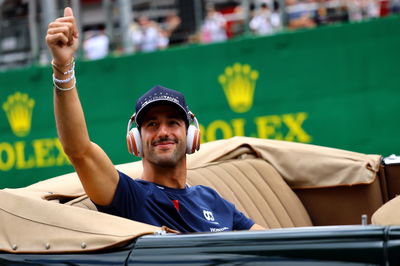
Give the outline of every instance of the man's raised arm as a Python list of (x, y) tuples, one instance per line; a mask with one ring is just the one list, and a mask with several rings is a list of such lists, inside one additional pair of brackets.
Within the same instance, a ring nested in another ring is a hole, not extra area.
[(65, 152), (68, 156), (79, 176), (85, 190), (89, 197), (96, 203), (102, 205), (107, 205), (111, 203), (119, 179), (117, 171), (111, 161), (102, 149), (98, 146), (90, 141), (83, 112), (76, 88), (74, 55), (78, 47), (78, 31), (75, 19), (71, 8), (67, 7), (64, 11), (64, 16), (57, 19), (49, 24), (46, 39), (47, 44), (52, 54), (54, 95), (54, 109), (58, 134)]

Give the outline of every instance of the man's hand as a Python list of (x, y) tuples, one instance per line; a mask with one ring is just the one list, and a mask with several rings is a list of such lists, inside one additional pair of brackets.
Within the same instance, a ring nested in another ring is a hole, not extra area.
[(54, 64), (61, 66), (68, 65), (66, 64), (70, 63), (74, 54), (78, 48), (78, 31), (74, 15), (72, 10), (69, 6), (64, 9), (64, 16), (57, 19), (49, 24), (47, 33), (46, 38), (46, 42), (52, 54), (54, 60)]

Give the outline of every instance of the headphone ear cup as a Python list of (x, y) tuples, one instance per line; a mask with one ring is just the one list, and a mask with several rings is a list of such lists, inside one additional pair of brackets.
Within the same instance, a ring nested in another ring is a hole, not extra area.
[(187, 131), (187, 143), (186, 152), (187, 154), (191, 154), (193, 153), (200, 148), (200, 132), (198, 128), (193, 125), (190, 125)]
[(135, 127), (128, 132), (126, 139), (127, 139), (127, 144), (129, 153), (133, 154), (136, 156), (141, 157), (143, 156), (142, 151), (141, 137), (140, 134), (139, 130)]
[(200, 149), (200, 145), (201, 135), (200, 129), (196, 128), (196, 133), (197, 137), (196, 148), (194, 148), (198, 151)]

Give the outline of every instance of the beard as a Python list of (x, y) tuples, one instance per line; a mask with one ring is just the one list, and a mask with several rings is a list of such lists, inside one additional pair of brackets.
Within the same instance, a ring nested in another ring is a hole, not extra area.
[[(143, 147), (144, 149), (144, 154), (143, 158), (144, 158), (151, 163), (160, 167), (169, 168), (175, 167), (186, 155), (186, 143), (175, 138), (161, 138), (151, 142), (151, 145), (147, 145)], [(175, 146), (173, 150), (160, 150), (157, 148), (157, 144), (168, 141), (169, 142), (174, 142)]]

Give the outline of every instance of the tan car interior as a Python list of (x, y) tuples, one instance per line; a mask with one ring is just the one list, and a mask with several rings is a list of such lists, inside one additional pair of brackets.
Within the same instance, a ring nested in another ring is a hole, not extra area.
[[(398, 182), (400, 175), (400, 165), (382, 166), (371, 184), (361, 184), (324, 187), (291, 188), (277, 171), (267, 162), (261, 159), (244, 159), (231, 161), (214, 163), (205, 166), (189, 170), (189, 183), (193, 185), (203, 184), (214, 188), (224, 197), (235, 204), (238, 208), (248, 215), (258, 223), (268, 228), (279, 228), (305, 226), (344, 225), (362, 224), (362, 215), (367, 215), (368, 224), (374, 212), (390, 199), (400, 192), (400, 184), (397, 184), (397, 192), (391, 184)], [(388, 193), (389, 189), (392, 194)]]
[[(249, 216), (257, 223), (267, 228), (282, 228), (312, 226), (361, 224), (363, 215), (367, 215), (367, 224), (371, 223), (371, 216), (387, 202), (400, 193), (400, 164), (382, 165), (380, 155), (369, 155), (305, 144), (240, 137), (204, 144), (199, 152), (188, 157), (188, 184), (192, 186), (197, 185), (205, 185), (214, 188), (225, 198), (235, 204), (237, 208)], [(81, 217), (90, 210), (97, 210), (85, 194), (75, 173), (72, 173), (34, 184), (25, 188), (0, 190), (0, 222), (12, 223), (14, 219), (24, 227), (34, 224), (42, 224), (46, 223), (42, 215), (35, 214), (35, 209), (47, 208), (50, 214), (63, 208), (63, 212), (73, 212), (73, 215), (61, 215), (59, 220), (54, 216), (48, 224), (51, 232), (57, 227), (75, 231), (96, 230), (86, 228), (83, 223), (78, 229), (70, 225), (75, 223), (71, 217)], [(103, 248), (120, 242), (140, 235), (160, 229), (130, 221), (124, 221), (127, 232), (122, 229), (116, 233), (104, 233), (100, 224), (97, 234), (102, 235), (112, 234), (114, 238), (102, 245), (93, 245), (92, 250)], [(132, 177), (139, 177), (141, 172), (141, 161), (117, 166), (117, 168)], [(90, 211), (90, 219), (109, 220), (117, 224), (124, 219), (97, 212)], [(6, 237), (5, 245), (9, 245), (8, 251), (17, 252), (11, 248), (13, 240)], [(13, 208), (7, 201), (18, 201)], [(70, 245), (58, 250), (72, 250)], [(138, 228), (137, 232), (132, 232), (132, 228)]]
[[(367, 222), (371, 223), (371, 218), (375, 211), (385, 203), (400, 193), (400, 164), (382, 166), (380, 156), (374, 155), (372, 162), (360, 161), (360, 166), (369, 176), (364, 179), (360, 177), (353, 179), (348, 183), (343, 179), (340, 184), (327, 185), (314, 182), (308, 185), (289, 184), (273, 165), (263, 157), (263, 149), (269, 149), (270, 142), (260, 148), (253, 145), (249, 141), (264, 142), (260, 140), (247, 138), (236, 138), (231, 141), (223, 141), (216, 147), (209, 148), (205, 145), (204, 150), (220, 150), (218, 146), (234, 147), (231, 152), (224, 153), (213, 156), (207, 151), (207, 159), (200, 156), (199, 160), (188, 167), (188, 185), (204, 185), (212, 187), (228, 200), (235, 204), (237, 208), (253, 219), (257, 223), (268, 228), (281, 228), (305, 226), (342, 225), (362, 224), (362, 215), (367, 215)], [(340, 154), (340, 150), (303, 144), (271, 141), (278, 145), (297, 146), (296, 149), (314, 151), (317, 147), (317, 153), (308, 158), (303, 154), (305, 163), (309, 162), (317, 165), (320, 161), (329, 164), (330, 157), (335, 152), (344, 157), (343, 167), (348, 163), (359, 160), (356, 156), (353, 159), (348, 153)], [(70, 198), (56, 193), (45, 197), (49, 199), (60, 199), (67, 204), (92, 209), (96, 209), (86, 195)], [(139, 176), (137, 166), (134, 172), (129, 173), (130, 169), (122, 171), (127, 172), (133, 177)], [(314, 179), (324, 179), (323, 174), (313, 173)], [(355, 174), (359, 175), (362, 171), (352, 169), (347, 175)], [(130, 163), (123, 166), (127, 168), (137, 163)], [(306, 171), (300, 167), (294, 171)], [(350, 153), (351, 155), (359, 155), (356, 153)], [(286, 157), (285, 153), (279, 156)], [(367, 164), (376, 164), (371, 167)], [(197, 158), (191, 158), (193, 162)], [(325, 168), (331, 168), (327, 164)]]

